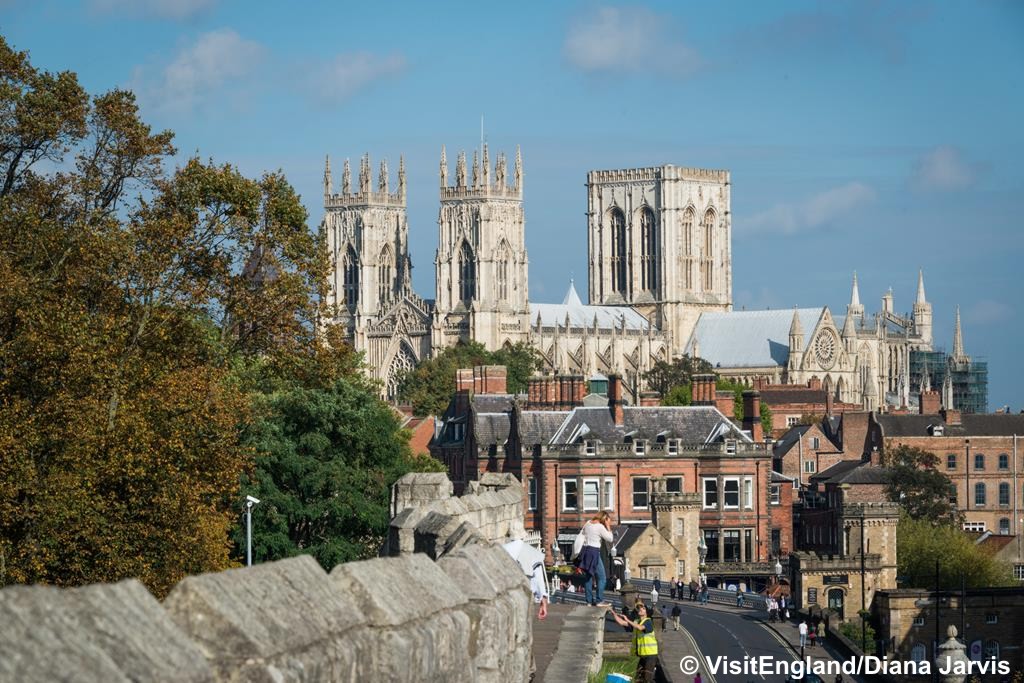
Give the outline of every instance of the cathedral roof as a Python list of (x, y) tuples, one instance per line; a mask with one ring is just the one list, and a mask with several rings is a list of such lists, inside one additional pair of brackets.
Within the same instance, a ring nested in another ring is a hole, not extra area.
[(564, 326), (567, 318), (572, 327), (592, 327), (596, 321), (599, 329), (618, 329), (625, 323), (625, 329), (646, 331), (650, 326), (648, 320), (634, 308), (626, 306), (592, 305), (583, 304), (573, 284), (572, 282), (561, 304), (530, 302), (530, 325), (536, 325), (539, 317), (542, 327)]
[(799, 318), (800, 328), (804, 335), (804, 348), (808, 348), (812, 334), (823, 311), (822, 307), (808, 308), (750, 311), (706, 312), (701, 314), (687, 345), (687, 353), (697, 342), (701, 357), (717, 367), (751, 367), (786, 366), (789, 355), (789, 333), (795, 317)]

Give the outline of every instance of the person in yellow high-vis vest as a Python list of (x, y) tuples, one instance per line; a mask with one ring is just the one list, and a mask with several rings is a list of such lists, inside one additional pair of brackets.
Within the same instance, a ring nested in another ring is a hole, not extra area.
[(633, 645), (632, 653), (639, 657), (638, 665), (635, 680), (649, 683), (653, 683), (658, 656), (658, 648), (653, 621), (648, 615), (647, 609), (643, 602), (637, 602), (636, 607), (637, 616), (635, 621), (612, 611), (613, 616), (618, 624), (633, 629)]

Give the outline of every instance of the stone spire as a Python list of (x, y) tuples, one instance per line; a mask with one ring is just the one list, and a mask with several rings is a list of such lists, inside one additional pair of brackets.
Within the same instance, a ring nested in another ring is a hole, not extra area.
[(791, 325), (789, 332), (789, 360), (790, 370), (794, 370), (800, 366), (802, 362), (804, 335), (798, 309), (794, 307), (793, 315)]
[(502, 190), (506, 185), (507, 164), (505, 155), (503, 152), (498, 155), (495, 168), (495, 185)]
[(447, 163), (446, 150), (444, 145), (442, 145), (439, 174), (440, 178), (440, 187), (443, 189), (447, 187), (448, 168)]
[(856, 336), (856, 330), (854, 322), (854, 316), (848, 313), (845, 317), (841, 335), (845, 339), (854, 339)]
[(329, 155), (326, 155), (325, 168), (323, 182), (324, 180), (324, 196), (330, 196), (333, 192), (333, 185), (330, 162)]
[(798, 308), (794, 308), (791, 324), (789, 332), (790, 337), (800, 337), (802, 340), (803, 334), (802, 325), (799, 316)]
[(460, 188), (465, 188), (467, 184), (467, 179), (466, 156), (464, 151), (460, 151), (457, 159), (456, 178), (456, 186)]
[(366, 194), (369, 193), (371, 180), (370, 157), (368, 153), (363, 156), (361, 162), (359, 180), (359, 192)]
[(942, 388), (942, 407), (948, 410), (954, 409), (953, 392), (952, 377), (952, 373), (947, 371), (944, 378)]
[(919, 276), (917, 289), (916, 304), (920, 305), (922, 304), (926, 304), (927, 302), (925, 294), (925, 290), (923, 280), (923, 269), (919, 269)]
[(479, 184), (480, 176), (479, 162), (479, 158), (477, 150), (474, 150), (473, 158), (472, 173), (472, 187), (476, 188)]
[(932, 345), (933, 338), (932, 325), (932, 308), (931, 304), (927, 302), (925, 292), (923, 280), (923, 270), (919, 270), (919, 274), (917, 295), (912, 314), (916, 333), (921, 339), (921, 341), (929, 347)]
[(342, 185), (342, 192), (347, 195), (347, 194), (351, 193), (351, 173), (350, 162), (348, 158), (346, 158), (344, 163)]
[(520, 146), (517, 144), (516, 151), (516, 156), (514, 166), (514, 189), (521, 191), (522, 187), (523, 172), (522, 161)]
[(482, 185), (488, 188), (490, 180), (489, 157), (488, 147), (486, 143), (484, 143), (482, 157)]
[(952, 361), (960, 361), (965, 359), (964, 347), (962, 333), (960, 314), (959, 305), (956, 309), (955, 328), (953, 344)]
[(847, 308), (848, 316), (852, 316), (863, 317), (864, 313), (864, 308), (860, 301), (857, 274), (854, 270), (850, 303)]
[(388, 168), (386, 158), (381, 160), (378, 178), (378, 191), (383, 194), (387, 194), (389, 190)]
[(404, 155), (400, 155), (400, 161), (398, 174), (399, 194), (404, 197), (406, 194), (406, 174), (404, 162)]

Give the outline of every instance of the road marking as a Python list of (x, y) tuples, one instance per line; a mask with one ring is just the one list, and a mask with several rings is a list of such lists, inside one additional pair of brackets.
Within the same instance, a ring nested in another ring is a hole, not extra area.
[(790, 657), (792, 661), (797, 661), (797, 657), (791, 645), (786, 641), (772, 628), (771, 628), (764, 623), (759, 621), (760, 626), (771, 634), (773, 638), (779, 642), (785, 652), (789, 653)]
[(704, 667), (706, 674), (706, 680), (712, 683), (717, 683), (716, 678), (715, 677), (707, 666), (707, 661), (706, 657), (697, 644), (694, 638), (686, 628), (681, 626), (680, 629), (685, 638), (687, 638), (692, 646), (697, 656), (704, 661)]

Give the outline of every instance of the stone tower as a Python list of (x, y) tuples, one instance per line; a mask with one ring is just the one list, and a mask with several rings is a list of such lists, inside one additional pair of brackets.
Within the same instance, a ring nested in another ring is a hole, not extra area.
[(429, 311), (426, 303), (411, 291), (411, 261), (408, 249), (408, 226), (406, 210), (406, 177), (403, 158), (399, 163), (396, 191), (391, 192), (387, 162), (382, 160), (374, 188), (369, 154), (362, 159), (354, 188), (349, 160), (345, 161), (341, 186), (335, 193), (329, 159), (324, 172), (324, 217), (322, 225), (332, 262), (328, 301), (335, 321), (345, 326), (347, 339), (355, 349), (364, 353), (372, 376), (383, 383), (385, 396), (393, 397), (399, 375), (430, 355)]
[(658, 530), (677, 550), (676, 565), (667, 573), (687, 580), (699, 578), (699, 557), (697, 551), (699, 543), (700, 531), (699, 527), (701, 504), (700, 494), (694, 493), (667, 492), (665, 478), (656, 478), (652, 480), (653, 489), (652, 502), (652, 523)]
[(484, 144), (480, 156), (474, 151), (471, 179), (467, 177), (466, 155), (461, 151), (457, 160), (454, 186), (448, 184), (448, 165), (445, 149), (441, 150), (440, 181), (439, 241), (436, 256), (436, 304), (433, 326), (434, 349), (440, 349), (451, 345), (460, 339), (478, 341), (492, 351), (506, 344), (527, 340), (529, 332), (527, 260), (523, 204), (523, 173), (521, 155), (518, 146), (510, 178), (504, 154), (499, 154), (492, 173), (488, 147)]
[[(870, 573), (865, 587), (867, 592), (865, 603), (870, 606), (875, 590), (896, 588), (897, 556), (897, 537), (896, 533), (900, 508), (898, 503), (886, 502), (867, 502), (863, 503), (844, 503), (839, 518), (839, 533), (846, 533), (844, 556), (860, 556), (862, 547)], [(853, 585), (859, 591), (859, 581)]]
[(913, 311), (912, 315), (916, 334), (920, 337), (922, 347), (930, 349), (933, 342), (932, 317), (932, 306), (926, 299), (925, 290), (923, 280), (923, 271), (919, 271), (919, 275), (916, 299), (913, 307)]
[(729, 311), (732, 305), (730, 176), (727, 171), (666, 166), (612, 171), (593, 171), (588, 174), (589, 295), (591, 304), (628, 304), (639, 308), (651, 322), (669, 334), (675, 354), (681, 354), (699, 315), (705, 311)]

